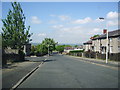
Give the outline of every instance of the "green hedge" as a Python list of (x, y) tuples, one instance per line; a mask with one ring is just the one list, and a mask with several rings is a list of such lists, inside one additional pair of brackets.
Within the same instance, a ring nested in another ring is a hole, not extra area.
[(83, 50), (72, 50), (74, 51), (70, 51), (70, 53), (77, 53), (85, 51)]

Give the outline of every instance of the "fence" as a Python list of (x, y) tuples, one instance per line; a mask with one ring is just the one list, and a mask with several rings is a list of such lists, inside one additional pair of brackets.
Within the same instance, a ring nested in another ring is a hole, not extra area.
[[(93, 52), (79, 52), (77, 53), (69, 53), (69, 55), (83, 57), (90, 58), (101, 59), (105, 60), (106, 56), (106, 54), (104, 54)], [(120, 61), (120, 53), (113, 53), (115, 54), (111, 53), (113, 54), (108, 54), (108, 58), (109, 60)]]

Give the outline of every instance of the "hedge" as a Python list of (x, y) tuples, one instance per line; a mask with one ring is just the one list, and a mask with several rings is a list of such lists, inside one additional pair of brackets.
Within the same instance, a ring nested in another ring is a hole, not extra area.
[(83, 50), (74, 50), (72, 51), (68, 52), (70, 53), (77, 53), (85, 51)]

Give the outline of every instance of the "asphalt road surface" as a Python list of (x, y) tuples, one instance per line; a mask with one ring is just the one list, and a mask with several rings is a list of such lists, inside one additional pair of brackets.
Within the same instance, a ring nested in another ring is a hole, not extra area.
[(24, 81), (18, 88), (118, 88), (118, 70), (117, 68), (113, 68), (109, 66), (109, 67), (102, 65), (95, 64), (81, 60), (78, 58), (76, 58), (68, 56), (57, 55), (53, 55), (48, 58), (47, 59), (44, 63), (45, 64), (42, 64), (40, 68), (36, 70), (33, 74)]

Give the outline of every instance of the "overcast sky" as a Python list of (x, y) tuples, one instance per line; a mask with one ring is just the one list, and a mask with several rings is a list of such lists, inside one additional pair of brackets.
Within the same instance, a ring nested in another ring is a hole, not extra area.
[[(109, 30), (110, 31), (118, 29), (118, 7), (118, 3), (116, 2), (21, 2), (21, 6), (27, 19), (26, 20), (26, 26), (30, 25), (31, 27), (30, 32), (33, 33), (32, 39), (34, 40), (31, 42), (40, 43), (46, 37), (52, 38), (57, 42), (61, 43), (65, 43), (78, 44), (86, 42), (92, 36), (96, 34), (102, 34), (102, 30), (105, 28), (108, 28)], [(2, 5), (2, 18), (5, 18), (7, 15), (8, 11), (11, 7), (11, 4), (8, 2), (3, 2)], [(102, 17), (106, 18), (104, 20), (100, 20), (97, 18)]]

